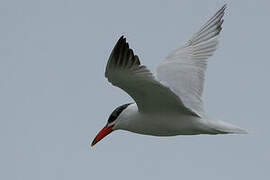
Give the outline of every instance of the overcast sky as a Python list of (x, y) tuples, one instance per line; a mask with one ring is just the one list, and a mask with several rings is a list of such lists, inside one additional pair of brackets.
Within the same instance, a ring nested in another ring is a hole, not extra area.
[(129, 43), (144, 64), (152, 70), (174, 49), (178, 47), (195, 32), (226, 2), (210, 0), (198, 1), (193, 0), (153, 1), (138, 0), (130, 1), (125, 0), (103, 1), (79, 0), (0, 0), (0, 118), (0, 180), (30, 180), (119, 179), (124, 180), (153, 179), (157, 180), (172, 179), (197, 179), (217, 180), (240, 179), (251, 180), (269, 178), (270, 156), (270, 129), (269, 106), (270, 78), (269, 37), (270, 27), (269, 20), (270, 14), (268, 1), (227, 1), (228, 5), (221, 35), (219, 48), (209, 62), (204, 93), (205, 107), (210, 115), (249, 130), (249, 135), (221, 135), (213, 136), (205, 135), (193, 136), (159, 137), (145, 136), (117, 130), (97, 144), (94, 148), (90, 148), (90, 144), (98, 131), (103, 127), (114, 108), (132, 100), (126, 93), (108, 83), (104, 76), (104, 70), (109, 54), (120, 35), (126, 35)]

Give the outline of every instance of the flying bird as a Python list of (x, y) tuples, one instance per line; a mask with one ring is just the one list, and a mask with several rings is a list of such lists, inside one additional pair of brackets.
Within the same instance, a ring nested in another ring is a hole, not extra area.
[(120, 129), (146, 135), (161, 136), (191, 135), (204, 134), (231, 134), (229, 133), (242, 134), (247, 133), (246, 131), (233, 125), (210, 117), (204, 110), (202, 97), (205, 75), (208, 59), (214, 53), (217, 48), (219, 34), (222, 30), (223, 18), (226, 5), (224, 5), (219, 11), (202, 26), (200, 30), (196, 33), (181, 47), (171, 52), (163, 62), (157, 67), (155, 76), (146, 66), (141, 64), (139, 57), (135, 55), (124, 37), (120, 37), (112, 51), (107, 63), (105, 72), (105, 76), (111, 84), (120, 88), (132, 97), (135, 102), (122, 105), (116, 108), (111, 114), (105, 126), (97, 135), (90, 146), (93, 146), (102, 139), (113, 131)]

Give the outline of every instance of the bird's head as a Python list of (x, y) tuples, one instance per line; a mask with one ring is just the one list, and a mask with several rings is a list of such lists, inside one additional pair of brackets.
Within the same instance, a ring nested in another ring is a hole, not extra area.
[(107, 122), (107, 123), (103, 129), (101, 130), (100, 131), (96, 136), (93, 141), (92, 140), (91, 146), (93, 146), (102, 139), (113, 131), (114, 131), (115, 127), (115, 126), (118, 122), (120, 118), (119, 119), (119, 115), (123, 112), (123, 110), (127, 108), (131, 103), (127, 104), (125, 104), (118, 107), (112, 112)]

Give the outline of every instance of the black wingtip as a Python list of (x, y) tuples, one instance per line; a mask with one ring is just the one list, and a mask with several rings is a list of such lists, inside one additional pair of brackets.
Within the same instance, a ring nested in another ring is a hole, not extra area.
[(121, 44), (125, 44), (126, 43), (126, 39), (124, 35), (122, 35), (118, 40), (116, 44), (116, 47), (118, 45), (119, 46)]
[(121, 40), (122, 41), (126, 41), (126, 37), (123, 35), (119, 38), (118, 42), (119, 41)]

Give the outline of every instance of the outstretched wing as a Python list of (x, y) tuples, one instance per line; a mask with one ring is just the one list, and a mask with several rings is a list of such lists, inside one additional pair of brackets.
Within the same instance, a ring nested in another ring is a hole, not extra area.
[(172, 92), (169, 88), (163, 85), (158, 81), (154, 77), (152, 73), (148, 70), (146, 66), (141, 65), (138, 56), (133, 54), (132, 48), (131, 50), (123, 35), (118, 41), (113, 50), (109, 58), (106, 69), (105, 73), (105, 77), (107, 77), (109, 82), (127, 92), (135, 101), (138, 106), (140, 112), (144, 112), (171, 111), (182, 111), (183, 113), (194, 114), (194, 113), (184, 106), (182, 102), (179, 97)]
[(186, 42), (184, 46), (172, 52), (166, 59), (163, 63), (158, 66), (157, 71), (157, 77), (160, 81), (169, 86), (172, 91), (179, 96), (179, 97), (183, 102), (185, 106), (195, 112), (197, 115), (202, 116), (204, 113), (202, 97), (204, 82), (205, 73), (207, 65), (207, 58), (213, 55), (217, 47), (218, 41), (218, 36), (221, 30), (221, 26), (223, 22), (223, 18), (226, 5), (224, 5), (213, 17), (209, 19), (205, 25)]

